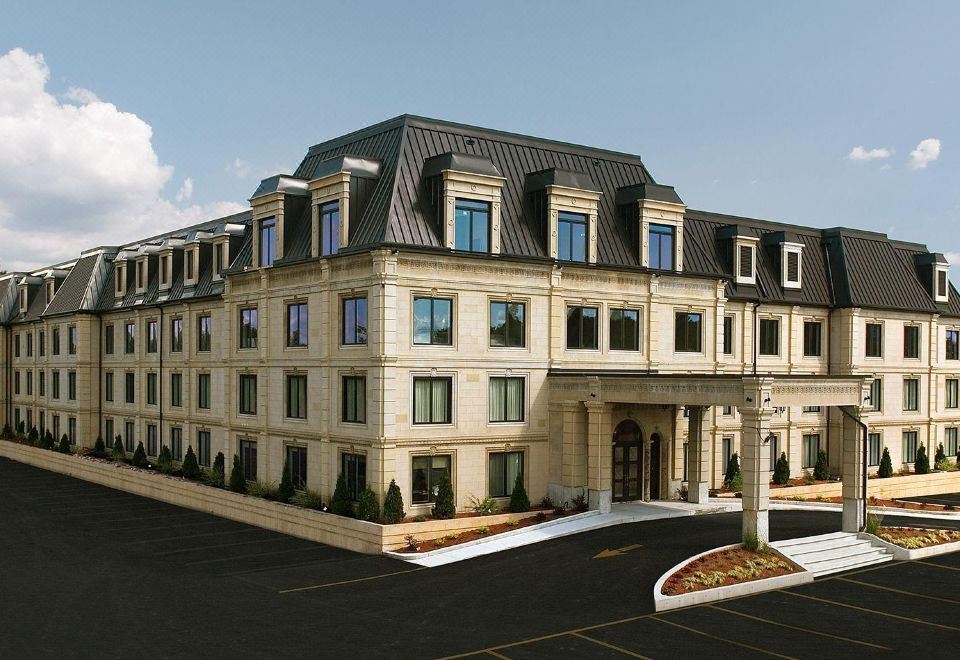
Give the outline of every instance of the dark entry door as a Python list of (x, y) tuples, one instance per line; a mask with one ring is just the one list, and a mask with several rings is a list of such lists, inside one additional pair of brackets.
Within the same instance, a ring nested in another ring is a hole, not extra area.
[(625, 420), (618, 425), (614, 434), (613, 445), (613, 474), (612, 484), (613, 490), (612, 497), (613, 501), (628, 501), (642, 498), (643, 448), (641, 432), (638, 425), (631, 420)]
[(660, 484), (660, 437), (656, 434), (651, 435), (650, 452), (650, 469), (649, 473), (650, 485), (649, 495), (651, 499), (661, 499)]

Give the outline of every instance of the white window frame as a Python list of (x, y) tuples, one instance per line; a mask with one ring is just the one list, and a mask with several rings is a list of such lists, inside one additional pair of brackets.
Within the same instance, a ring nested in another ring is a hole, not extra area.
[[(759, 238), (737, 235), (734, 241), (734, 249), (733, 260), (735, 280), (737, 284), (741, 284), (756, 285), (757, 263), (757, 258)], [(749, 277), (741, 275), (740, 265), (741, 257), (741, 247), (749, 247), (752, 255), (752, 271)]]
[[(802, 286), (803, 272), (803, 244), (786, 242), (781, 245), (781, 284), (784, 289), (800, 289)], [(795, 282), (788, 279), (788, 254), (794, 254), (798, 255), (798, 278)]]

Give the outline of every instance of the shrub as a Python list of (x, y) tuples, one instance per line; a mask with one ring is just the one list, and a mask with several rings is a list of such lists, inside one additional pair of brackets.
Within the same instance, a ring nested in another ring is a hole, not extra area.
[(290, 502), (300, 507), (318, 510), (323, 510), (323, 504), (321, 494), (308, 490), (303, 492), (297, 492), (291, 497)]
[(12, 438), (14, 434), (9, 422), (4, 424), (2, 431), (2, 437), (6, 439)]
[(258, 497), (269, 500), (277, 500), (277, 489), (273, 483), (257, 479), (259, 480), (247, 484), (247, 494), (254, 497)]
[(32, 427), (30, 431), (28, 436), (28, 440), (30, 444), (36, 446), (39, 442), (39, 435), (38, 431), (36, 427)]
[(276, 500), (287, 504), (295, 493), (295, 489), (293, 483), (291, 470), (289, 464), (289, 459), (285, 459), (282, 476), (279, 487), (276, 494)]
[(223, 472), (220, 471), (215, 468), (208, 469), (202, 475), (205, 482), (208, 485), (218, 488), (223, 488), (225, 484)]
[(789, 483), (790, 475), (789, 463), (783, 451), (776, 462), (773, 479), (774, 483), (781, 485), (785, 485)]
[(123, 448), (123, 442), (121, 436), (117, 433), (115, 440), (115, 446), (120, 445), (122, 450)]
[(753, 552), (766, 553), (768, 549), (767, 545), (760, 540), (756, 532), (743, 532), (743, 545), (745, 549)]
[(247, 486), (239, 456), (235, 454), (233, 458), (233, 465), (229, 481), (229, 489), (238, 493), (245, 493), (247, 489)]
[(934, 467), (936, 470), (944, 472), (953, 470), (954, 466), (953, 462), (945, 456), (942, 460), (936, 461)]
[(481, 515), (489, 515), (495, 512), (497, 508), (497, 504), (495, 500), (489, 497), (482, 499), (480, 499), (474, 496), (470, 496), (470, 506), (473, 511)]
[(358, 496), (357, 518), (364, 521), (375, 522), (380, 518), (380, 509), (377, 497), (373, 490), (368, 487), (361, 491)]
[(934, 461), (935, 465), (946, 461), (946, 456), (943, 445), (941, 442), (936, 449)]
[(123, 443), (118, 435), (113, 445), (113, 449), (111, 458), (115, 461), (124, 462), (126, 458), (126, 454), (124, 450)]
[(182, 469), (182, 473), (185, 478), (195, 480), (200, 478), (201, 474), (199, 466), (194, 452), (191, 445), (189, 445), (181, 468)]
[(510, 502), (510, 511), (516, 513), (525, 512), (530, 509), (530, 502), (523, 483), (522, 474), (518, 473), (515, 482)]
[(330, 511), (336, 515), (345, 516), (351, 516), (352, 512), (352, 502), (348, 490), (345, 478), (342, 473), (337, 479), (334, 492), (330, 504)]
[(412, 535), (406, 535), (405, 539), (407, 546), (407, 550), (412, 552), (416, 552), (419, 548), (420, 542), (417, 538)]
[(866, 519), (864, 532), (865, 531), (870, 534), (877, 535), (881, 527), (883, 518), (882, 515), (868, 513)]
[(579, 494), (573, 498), (573, 508), (578, 512), (584, 512), (588, 510), (589, 506), (586, 494), (586, 491), (582, 490)]
[(549, 495), (545, 495), (542, 499), (539, 506), (545, 509), (551, 509), (554, 507), (554, 503)]
[(735, 476), (741, 471), (738, 453), (733, 453), (728, 461), (724, 478), (724, 484), (730, 487), (731, 484)]
[(382, 517), (385, 524), (393, 524), (401, 522), (405, 516), (402, 494), (395, 480), (391, 480), (384, 503)]
[(893, 471), (892, 462), (888, 448), (884, 447), (882, 454), (882, 456), (878, 470), (878, 476), (882, 478), (888, 478), (893, 476)]
[(930, 462), (925, 447), (921, 444), (917, 448), (914, 466), (915, 472), (918, 474), (926, 474), (930, 472)]
[(106, 449), (104, 441), (102, 437), (98, 436), (95, 442), (92, 454), (98, 458), (106, 458)]
[(456, 508), (451, 481), (447, 475), (443, 474), (440, 479), (438, 486), (438, 490), (435, 502), (431, 512), (434, 518), (441, 519), (451, 519), (455, 517), (456, 513)]
[(737, 472), (734, 476), (729, 485), (730, 488), (735, 492), (741, 492), (743, 488), (743, 476), (741, 472)]
[(138, 443), (131, 462), (133, 466), (140, 468), (147, 468), (149, 465), (142, 441)]
[(547, 516), (545, 512), (543, 511), (539, 511), (535, 516), (536, 521), (539, 523), (543, 522), (547, 520)]
[(221, 477), (225, 477), (225, 458), (223, 452), (218, 452), (216, 456), (214, 461), (213, 468), (216, 472), (217, 470), (221, 476)]
[(566, 501), (554, 505), (553, 512), (555, 516), (563, 516), (565, 513), (569, 503)]
[(813, 472), (814, 478), (817, 480), (827, 480), (829, 477), (829, 473), (827, 463), (827, 457), (826, 453), (822, 448), (817, 452), (817, 457)]
[(21, 420), (17, 425), (17, 436), (22, 438), (25, 434), (25, 421)]
[(63, 434), (57, 447), (57, 452), (67, 454), (71, 453), (71, 447), (69, 439), (67, 435)]
[(173, 460), (171, 451), (166, 445), (162, 445), (157, 460), (157, 466), (160, 471), (165, 474), (171, 474), (173, 471)]

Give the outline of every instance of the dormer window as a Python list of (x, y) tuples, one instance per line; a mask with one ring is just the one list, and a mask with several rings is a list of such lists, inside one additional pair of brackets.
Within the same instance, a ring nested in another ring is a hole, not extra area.
[(184, 282), (185, 286), (191, 286), (196, 284), (196, 275), (198, 268), (199, 246), (192, 246), (184, 250), (183, 255), (183, 262)]
[(164, 255), (159, 258), (160, 280), (160, 288), (166, 288), (169, 286), (169, 270), (170, 258), (168, 255)]
[(618, 188), (615, 200), (620, 220), (624, 224), (642, 266), (649, 269), (681, 272), (683, 268), (683, 226), (686, 207), (672, 187), (653, 183), (642, 183)]
[(28, 306), (28, 292), (27, 285), (22, 285), (19, 292), (19, 310), (21, 314), (26, 313)]
[(501, 249), (500, 228), (502, 188), (506, 180), (488, 156), (449, 152), (429, 158), (424, 164), (423, 175), (431, 208), (436, 210), (436, 227), (443, 245), (449, 249), (464, 252), (499, 254)]
[(734, 248), (734, 270), (736, 283), (741, 284), (756, 285), (756, 245), (759, 239), (739, 235), (735, 237)]
[(341, 227), (340, 200), (329, 202), (320, 205), (319, 209), (320, 223), (320, 256), (326, 256), (338, 253), (341, 242)]
[(666, 270), (674, 270), (675, 233), (675, 227), (669, 225), (655, 224), (650, 224), (648, 228), (648, 267), (653, 269)]
[(136, 293), (141, 293), (146, 289), (147, 269), (147, 263), (146, 259), (141, 259), (136, 262), (136, 272), (135, 277)]
[(949, 292), (948, 269), (946, 265), (939, 265), (938, 263), (935, 273), (935, 302), (945, 303), (949, 301), (948, 292)]
[(783, 243), (781, 246), (781, 282), (784, 289), (797, 289), (801, 288), (802, 278), (802, 252), (803, 248), (802, 244), (790, 243)]
[(489, 252), (490, 216), (490, 203), (488, 202), (457, 198), (455, 203), (454, 238), (454, 249), (460, 251), (483, 252)]
[(557, 251), (556, 258), (565, 261), (587, 262), (587, 257), (589, 225), (587, 216), (583, 214), (560, 211), (557, 216)]
[(276, 252), (276, 223), (274, 218), (270, 218), (260, 221), (259, 244), (259, 265), (262, 267), (268, 267), (273, 265)]
[(123, 297), (126, 293), (126, 288), (127, 266), (126, 262), (115, 262), (115, 293), (117, 297)]
[(224, 238), (212, 244), (212, 276), (214, 280), (218, 280), (222, 279), (222, 273), (230, 265), (229, 246), (230, 246), (229, 239)]
[(49, 305), (52, 301), (55, 294), (55, 280), (49, 280), (46, 284), (46, 304)]

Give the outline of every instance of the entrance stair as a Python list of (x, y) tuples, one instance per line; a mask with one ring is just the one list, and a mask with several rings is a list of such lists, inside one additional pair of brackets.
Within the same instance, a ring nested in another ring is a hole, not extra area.
[(873, 545), (870, 540), (858, 538), (858, 534), (852, 533), (837, 532), (828, 534), (792, 539), (770, 543), (770, 546), (804, 568), (812, 572), (817, 577), (890, 561), (894, 555), (881, 546)]

